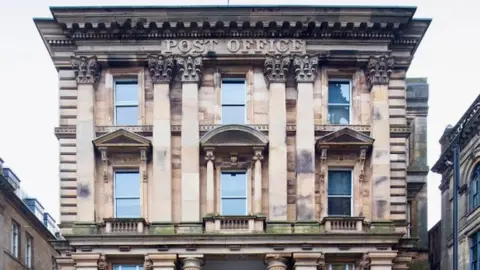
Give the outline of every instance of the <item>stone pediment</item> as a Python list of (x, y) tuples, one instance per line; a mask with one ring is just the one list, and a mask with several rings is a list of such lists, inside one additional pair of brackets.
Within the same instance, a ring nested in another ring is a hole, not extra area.
[(104, 147), (150, 147), (151, 143), (149, 139), (132, 132), (128, 131), (124, 129), (121, 129), (108, 133), (97, 138), (92, 142), (97, 148)]
[(335, 146), (339, 147), (346, 146), (344, 147), (361, 146), (370, 146), (374, 143), (374, 139), (362, 133), (346, 127), (337, 131), (332, 132), (328, 134), (317, 139), (317, 147), (326, 146), (330, 146), (328, 147)]
[(255, 147), (265, 147), (268, 143), (268, 138), (261, 132), (252, 127), (244, 125), (239, 125), (233, 124), (231, 125), (224, 125), (210, 131), (203, 136), (200, 140), (200, 145), (203, 147), (223, 147), (221, 146), (230, 147), (248, 146)]

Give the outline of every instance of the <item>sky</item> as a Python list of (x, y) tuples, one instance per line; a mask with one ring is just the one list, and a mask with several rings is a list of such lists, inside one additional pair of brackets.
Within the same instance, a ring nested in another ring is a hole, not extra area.
[[(50, 58), (32, 20), (33, 17), (51, 17), (49, 6), (144, 5), (171, 5), (171, 1), (123, 0), (8, 0), (2, 2), (0, 13), (0, 23), (3, 27), (0, 33), (0, 113), (1, 117), (0, 148), (0, 156), (21, 180), (22, 187), (32, 197), (36, 197), (58, 222), (59, 212), (59, 180), (58, 173), (59, 163), (58, 143), (54, 133), (54, 127), (58, 126), (58, 77)], [(416, 18), (434, 18), (432, 23), (416, 54), (408, 73), (407, 77), (428, 77), (430, 88), (428, 127), (428, 162), (431, 167), (438, 158), (440, 153), (439, 139), (448, 124), (455, 124), (479, 93), (476, 82), (478, 72), (475, 64), (480, 63), (480, 54), (474, 53), (478, 46), (476, 33), (480, 24), (480, 17), (470, 0), (335, 0), (314, 1), (310, 0), (296, 0), (294, 4), (307, 5), (370, 5), (393, 6), (417, 6)], [(440, 193), (438, 187), (441, 179), (439, 175), (430, 172), (428, 179), (428, 227), (432, 227), (440, 218)], [(292, 4), (292, 0), (230, 0), (230, 5)], [(182, 0), (174, 3), (184, 5), (226, 5), (228, 0)]]

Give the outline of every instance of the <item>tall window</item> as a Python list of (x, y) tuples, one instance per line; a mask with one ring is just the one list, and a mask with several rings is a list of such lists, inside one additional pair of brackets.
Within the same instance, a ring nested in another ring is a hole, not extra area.
[(480, 204), (479, 194), (480, 188), (480, 165), (477, 165), (474, 170), (472, 176), (470, 192), (471, 192), (471, 208), (473, 209), (477, 208)]
[(11, 231), (11, 254), (18, 258), (19, 256), (19, 252), (20, 234), (20, 228), (19, 224), (12, 220)]
[(479, 247), (480, 243), (480, 232), (477, 231), (471, 236), (470, 241), (470, 269), (473, 270), (479, 270), (480, 268), (480, 251)]
[(115, 217), (120, 218), (136, 218), (140, 217), (140, 177), (138, 171), (115, 171), (115, 181), (114, 185), (115, 189)]
[(340, 264), (330, 264), (328, 270), (355, 270), (355, 268), (354, 264), (342, 264), (338, 263)]
[(113, 268), (113, 270), (143, 270), (143, 266), (141, 265), (114, 265)]
[(221, 92), (222, 100), (222, 124), (245, 124), (246, 120), (246, 112), (245, 108), (246, 98), (246, 89), (245, 80), (235, 79), (227, 79), (222, 81), (222, 88)]
[(222, 172), (221, 177), (221, 209), (222, 215), (247, 215), (247, 187), (246, 172)]
[(352, 216), (352, 170), (328, 170), (328, 215), (333, 216)]
[(328, 86), (328, 120), (329, 124), (337, 124), (346, 125), (350, 123), (350, 83), (347, 81), (329, 81)]
[(138, 82), (135, 80), (115, 80), (115, 125), (138, 125), (138, 109), (139, 105), (138, 94)]
[(33, 266), (32, 265), (32, 252), (33, 238), (29, 235), (27, 234), (26, 238), (25, 255), (25, 264), (29, 267)]

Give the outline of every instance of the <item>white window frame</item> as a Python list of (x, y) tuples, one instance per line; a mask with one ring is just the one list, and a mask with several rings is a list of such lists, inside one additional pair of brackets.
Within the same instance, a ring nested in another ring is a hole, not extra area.
[(328, 95), (329, 91), (328, 87), (331, 82), (348, 83), (349, 85), (349, 105), (348, 103), (349, 111), (349, 120), (347, 125), (352, 125), (352, 80), (348, 79), (339, 79), (331, 78), (333, 79), (328, 79), (327, 86), (327, 123), (330, 125), (343, 125), (341, 124), (332, 124), (330, 123), (328, 118), (330, 105), (335, 106), (346, 106), (346, 104), (336, 103), (329, 103), (328, 99)]
[[(247, 123), (247, 82), (245, 78), (225, 78), (221, 80), (220, 100), (222, 116), (221, 117), (221, 125), (226, 125), (222, 122), (224, 121), (223, 114), (223, 106), (224, 108), (223, 99), (223, 86), (224, 82), (228, 82), (243, 81), (244, 87), (244, 93), (245, 101), (243, 105), (244, 111), (244, 125), (248, 124)], [(240, 105), (236, 104), (227, 104), (224, 106), (229, 107), (240, 107)]]
[(328, 270), (333, 270), (333, 265), (342, 265), (342, 264), (346, 267), (343, 268), (346, 270), (355, 270), (355, 264), (351, 263), (332, 263), (333, 264), (329, 264)]
[[(247, 216), (248, 212), (248, 172), (245, 170), (224, 170), (220, 172), (220, 211), (221, 215), (225, 215), (223, 213), (223, 200), (226, 199), (245, 199), (245, 212), (243, 215)], [(225, 174), (233, 174), (231, 173), (240, 174), (244, 174), (245, 176), (245, 195), (242, 197), (238, 196), (224, 197), (223, 194), (223, 190), (221, 186), (222, 182), (223, 183), (222, 179), (222, 175)]]
[(25, 255), (25, 263), (28, 267), (32, 267), (32, 259), (33, 251), (32, 253), (33, 245), (33, 238), (31, 235), (27, 234), (26, 235)]
[[(350, 195), (351, 196), (339, 195), (329, 195), (328, 188), (328, 182), (326, 187), (327, 189), (327, 216), (331, 216), (328, 212), (328, 200), (330, 197), (335, 198), (343, 198), (350, 197), (350, 216), (352, 217), (355, 215), (354, 210), (354, 193), (353, 195), (354, 187), (353, 172), (353, 168), (343, 167), (338, 167), (334, 168), (328, 168), (327, 174), (328, 176), (328, 172), (333, 171), (350, 171), (351, 186)], [(332, 179), (328, 179), (329, 182)], [(332, 215), (335, 216), (337, 215)]]
[[(140, 97), (138, 91), (139, 86), (139, 82), (138, 78), (119, 78), (115, 79), (114, 77), (113, 82), (113, 93), (114, 113), (114, 125), (117, 125), (117, 107), (137, 107), (137, 121), (136, 125), (138, 125), (138, 118), (140, 115)], [(132, 102), (120, 102), (120, 104), (117, 103), (116, 96), (117, 86), (117, 82), (136, 82), (137, 88), (137, 101), (135, 104)]]
[[(117, 186), (116, 179), (117, 173), (138, 173), (139, 177), (138, 182), (139, 180), (139, 195), (138, 197), (121, 197), (120, 200), (123, 199), (138, 199), (140, 203), (141, 199), (141, 195), (140, 176), (140, 170), (136, 169), (116, 169), (113, 174), (114, 176), (114, 186), (113, 190), (114, 200), (114, 217), (118, 219), (117, 212), (117, 199), (118, 199), (115, 191), (116, 189), (116, 184)], [(139, 211), (140, 215), (137, 217), (127, 217), (130, 218), (140, 218), (141, 216), (142, 210), (140, 207)]]
[(112, 270), (123, 270), (122, 268), (127, 266), (130, 267), (135, 266), (136, 268), (134, 269), (139, 270), (143, 270), (143, 266), (139, 264), (114, 264), (112, 268), (114, 269)]
[(17, 258), (19, 258), (20, 238), (20, 225), (16, 222), (13, 220), (12, 219), (11, 230), (11, 249), (12, 255), (13, 255)]

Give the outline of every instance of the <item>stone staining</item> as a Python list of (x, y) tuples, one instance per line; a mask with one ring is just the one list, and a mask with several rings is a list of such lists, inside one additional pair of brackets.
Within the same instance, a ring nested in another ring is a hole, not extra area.
[(295, 74), (295, 78), (298, 83), (303, 82), (308, 82), (313, 83), (315, 79), (317, 71), (318, 65), (318, 58), (307, 55), (303, 56), (296, 56), (293, 61), (293, 67)]
[(71, 60), (72, 64), (72, 68), (75, 74), (76, 80), (78, 84), (95, 84), (99, 82), (100, 76), (100, 67), (95, 56), (91, 57), (80, 56), (76, 57), (72, 57)]
[(264, 65), (264, 73), (266, 78), (269, 83), (282, 83), (286, 82), (286, 76), (288, 73), (290, 66), (291, 58), (288, 56), (274, 55), (276, 56), (267, 56)]
[(174, 65), (173, 57), (169, 57), (149, 55), (148, 58), (148, 68), (153, 84), (162, 83), (171, 83), (173, 75)]
[(376, 85), (388, 85), (390, 76), (392, 72), (394, 64), (394, 58), (389, 56), (378, 56), (380, 57), (371, 56), (366, 67), (366, 71), (367, 79), (371, 86)]
[(187, 57), (177, 57), (176, 60), (178, 68), (178, 73), (182, 82), (193, 82), (197, 83), (200, 81), (202, 73), (202, 59), (203, 58), (199, 57), (185, 56)]

